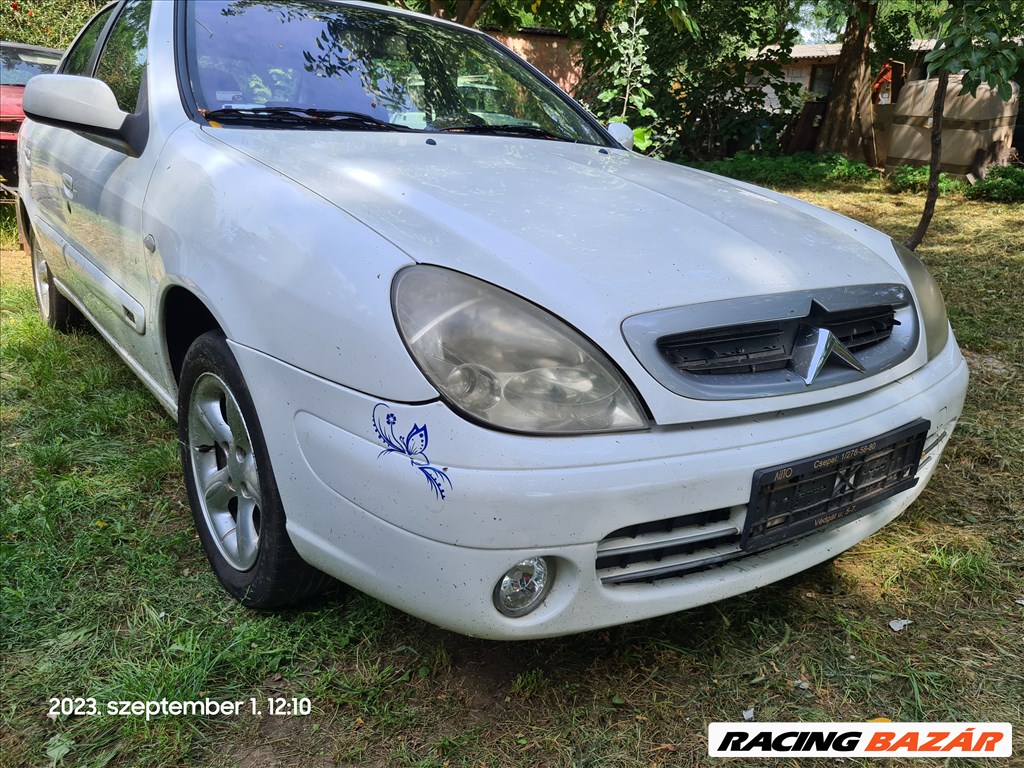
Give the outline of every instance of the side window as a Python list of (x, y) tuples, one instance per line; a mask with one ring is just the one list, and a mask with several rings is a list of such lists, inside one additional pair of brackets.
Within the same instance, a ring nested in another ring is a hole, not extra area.
[(150, 0), (130, 0), (114, 24), (105, 44), (96, 69), (95, 76), (109, 85), (115, 96), (119, 106), (124, 112), (132, 113), (136, 112), (142, 78), (148, 58), (148, 33), (151, 5)]
[(62, 69), (60, 70), (61, 74), (76, 75), (86, 75), (90, 74), (87, 70), (101, 33), (105, 26), (114, 8), (109, 8), (96, 16), (77, 40), (65, 59)]

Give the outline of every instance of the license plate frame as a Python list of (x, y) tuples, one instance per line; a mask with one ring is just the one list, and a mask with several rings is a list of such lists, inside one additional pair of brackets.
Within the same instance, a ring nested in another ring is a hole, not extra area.
[(867, 441), (797, 461), (754, 471), (750, 499), (740, 545), (743, 550), (750, 552), (777, 545), (810, 533), (827, 529), (864, 515), (880, 501), (914, 487), (930, 425), (927, 419), (920, 419)]

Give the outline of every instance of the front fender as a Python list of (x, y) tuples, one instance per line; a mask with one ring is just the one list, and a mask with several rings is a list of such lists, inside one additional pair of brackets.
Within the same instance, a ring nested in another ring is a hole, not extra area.
[(391, 279), (397, 270), (413, 262), (407, 255), (370, 229), (305, 187), (216, 140), (194, 123), (187, 123), (167, 142), (147, 195), (144, 228), (157, 242), (150, 269), (161, 295), (175, 285), (185, 286), (209, 308), (229, 339), (341, 385), (387, 399), (405, 402), (430, 401), (438, 396), (411, 359), (395, 327), (390, 304)]

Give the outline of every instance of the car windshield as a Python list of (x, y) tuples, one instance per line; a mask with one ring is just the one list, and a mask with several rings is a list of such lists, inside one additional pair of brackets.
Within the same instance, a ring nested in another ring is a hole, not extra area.
[(192, 91), (201, 113), (223, 124), (257, 124), (288, 129), (333, 126), (358, 129), (444, 131), (554, 139), (604, 145), (607, 140), (584, 114), (522, 65), (479, 34), (403, 14), (304, 0), (206, 0), (189, 5), (188, 65)]
[(0, 85), (8, 86), (12, 85), (23, 86), (35, 75), (52, 73), (60, 62), (61, 53), (38, 50), (6, 45), (0, 46)]

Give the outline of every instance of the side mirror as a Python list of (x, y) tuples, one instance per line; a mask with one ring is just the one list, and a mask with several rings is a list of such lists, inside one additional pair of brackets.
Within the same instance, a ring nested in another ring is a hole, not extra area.
[(111, 89), (106, 83), (94, 78), (65, 75), (39, 75), (28, 81), (23, 96), (22, 107), (27, 117), (43, 124), (80, 131), (105, 139), (111, 139), (127, 144), (124, 128), (128, 114), (121, 110)]
[(627, 150), (632, 150), (634, 146), (634, 138), (632, 129), (626, 124), (619, 122), (612, 122), (607, 127), (609, 134)]

